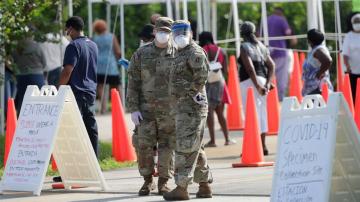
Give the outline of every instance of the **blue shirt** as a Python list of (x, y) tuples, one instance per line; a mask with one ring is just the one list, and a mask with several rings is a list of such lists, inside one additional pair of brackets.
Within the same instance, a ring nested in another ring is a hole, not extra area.
[(95, 101), (97, 83), (96, 76), (96, 66), (97, 62), (98, 50), (97, 45), (92, 41), (86, 37), (78, 37), (78, 38), (70, 42), (65, 51), (63, 65), (73, 65), (73, 69), (68, 85), (70, 85), (75, 95), (84, 94), (90, 95)]

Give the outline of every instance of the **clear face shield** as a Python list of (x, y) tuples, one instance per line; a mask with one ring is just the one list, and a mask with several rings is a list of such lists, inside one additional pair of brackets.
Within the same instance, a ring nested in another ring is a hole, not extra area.
[(177, 24), (172, 27), (172, 34), (174, 38), (180, 35), (186, 36), (190, 36), (191, 32), (191, 28), (190, 25), (186, 24)]
[(177, 24), (172, 27), (172, 35), (175, 43), (179, 48), (183, 48), (189, 44), (190, 43), (191, 29), (190, 25), (186, 24)]

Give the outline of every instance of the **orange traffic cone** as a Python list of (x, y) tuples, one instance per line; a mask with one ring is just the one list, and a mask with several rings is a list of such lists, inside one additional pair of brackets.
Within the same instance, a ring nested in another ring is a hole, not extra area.
[(323, 83), (322, 88), (322, 93), (321, 91), (322, 96), (326, 103), (328, 100), (329, 92), (328, 85), (325, 83)]
[(228, 105), (227, 110), (227, 125), (229, 130), (243, 130), (244, 128), (243, 124), (242, 109), (241, 96), (239, 82), (237, 67), (236, 63), (236, 59), (234, 55), (231, 55), (229, 61), (229, 65), (228, 84), (228, 88), (230, 95), (231, 100), (231, 104)]
[(337, 65), (337, 91), (340, 92), (342, 91), (342, 86), (343, 88), (342, 84), (344, 83), (343, 79), (344, 81), (343, 68), (342, 70), (341, 58), (341, 54), (338, 54)]
[(299, 55), (299, 63), (300, 67), (299, 65), (300, 69), (299, 67), (300, 73), (301, 76), (302, 74), (302, 68), (305, 61), (305, 59), (306, 57), (304, 52), (300, 52)]
[(358, 78), (357, 81), (356, 95), (355, 106), (355, 121), (359, 131), (360, 131), (360, 78)]
[(264, 162), (264, 159), (262, 145), (260, 137), (260, 132), (255, 104), (255, 99), (253, 89), (249, 88), (247, 92), (246, 111), (245, 127), (244, 131), (243, 142), (242, 152), (241, 163), (236, 163), (232, 164), (232, 167), (252, 167), (269, 166), (273, 165), (273, 162)]
[(11, 146), (17, 123), (17, 118), (15, 106), (13, 97), (8, 99), (7, 108), (6, 129), (5, 143), (4, 162), (4, 166), (5, 168), (8, 156)]
[(279, 104), (277, 88), (276, 84), (276, 80), (274, 80), (274, 84), (275, 86), (269, 93), (267, 97), (267, 114), (268, 120), (267, 118), (268, 124), (268, 131), (267, 135), (276, 135), (278, 134), (279, 122), (279, 116), (280, 118), (279, 109)]
[(135, 161), (136, 157), (134, 149), (132, 145), (132, 143), (128, 133), (128, 129), (125, 120), (124, 113), (121, 102), (120, 98), (119, 93), (116, 89), (111, 89), (112, 111), (112, 152), (115, 159), (115, 160), (120, 162), (127, 161)]
[(299, 57), (297, 52), (294, 52), (294, 68), (292, 73), (291, 76), (289, 91), (289, 96), (296, 96), (299, 102), (300, 101), (301, 103), (302, 99), (302, 95), (301, 92), (302, 88), (302, 84), (300, 71), (299, 62)]
[(353, 116), (354, 116), (354, 109), (352, 93), (351, 87), (350, 83), (349, 74), (345, 74), (344, 81), (342, 88), (343, 93), (346, 100), (348, 104), (350, 110)]

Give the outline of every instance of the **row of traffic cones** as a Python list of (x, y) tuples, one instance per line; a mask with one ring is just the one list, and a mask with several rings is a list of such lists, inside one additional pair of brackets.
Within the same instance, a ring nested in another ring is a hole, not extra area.
[[(255, 105), (253, 99), (253, 89), (248, 89), (247, 105), (246, 108), (247, 113), (244, 121), (242, 120), (241, 113), (236, 113), (235, 115), (234, 111), (242, 111), (241, 105), (240, 90), (238, 84), (239, 82), (237, 76), (235, 57), (231, 55), (229, 65), (229, 81), (228, 85), (230, 92), (231, 99), (235, 100), (233, 103), (228, 109), (228, 127), (234, 130), (239, 129), (244, 129), (243, 149), (241, 163), (233, 164), (233, 167), (271, 165), (271, 163), (263, 161), (262, 149), (260, 139), (259, 127), (257, 122)], [(338, 89), (341, 89), (346, 99), (359, 130), (360, 130), (360, 78), (357, 82), (357, 90), (356, 95), (355, 106), (354, 108), (350, 84), (349, 75), (342, 76), (342, 67), (338, 68), (338, 81), (343, 82), (343, 84), (338, 85)], [(305, 59), (305, 54), (294, 52), (294, 67), (290, 84), (290, 96), (296, 96), (300, 102), (302, 100), (301, 91), (302, 87), (301, 76), (302, 74), (301, 69)], [(277, 91), (276, 87), (269, 93), (267, 103), (267, 116), (269, 117), (268, 122), (269, 134), (277, 134), (279, 125), (279, 103), (277, 97)], [(322, 87), (322, 95), (325, 101), (327, 102), (329, 94), (328, 86), (325, 83)], [(241, 126), (245, 121), (245, 128)], [(339, 62), (338, 67), (342, 64)], [(234, 115), (238, 116), (234, 119)]]

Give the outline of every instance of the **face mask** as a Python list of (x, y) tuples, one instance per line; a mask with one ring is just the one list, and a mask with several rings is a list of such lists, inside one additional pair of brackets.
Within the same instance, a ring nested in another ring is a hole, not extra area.
[(188, 44), (189, 46), (190, 38), (188, 36), (182, 35), (178, 35), (180, 36), (176, 36), (174, 40), (176, 44), (179, 48), (183, 48), (187, 46)]
[(161, 43), (159, 44), (163, 44), (167, 43), (170, 37), (170, 34), (165, 32), (157, 32), (155, 36), (157, 42)]
[(71, 33), (72, 32), (67, 30), (66, 32), (66, 36), (64, 37), (66, 37), (68, 41), (72, 41), (72, 39), (70, 35)]
[(360, 23), (356, 23), (352, 24), (352, 26), (354, 30), (354, 31), (359, 32), (360, 30)]

